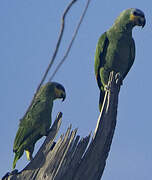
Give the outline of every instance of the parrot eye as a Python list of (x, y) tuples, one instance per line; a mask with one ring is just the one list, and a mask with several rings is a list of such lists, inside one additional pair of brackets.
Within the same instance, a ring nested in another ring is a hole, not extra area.
[(135, 11), (133, 14), (136, 16), (138, 16), (138, 13)]
[(133, 15), (137, 16), (144, 17), (144, 15), (141, 11), (137, 10), (139, 11), (135, 11), (134, 10)]

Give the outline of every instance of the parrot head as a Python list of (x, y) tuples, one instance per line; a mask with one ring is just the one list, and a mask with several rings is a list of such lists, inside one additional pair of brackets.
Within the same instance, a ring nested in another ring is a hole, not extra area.
[(36, 98), (42, 97), (42, 98), (46, 97), (47, 98), (51, 97), (52, 98), (55, 100), (56, 99), (61, 99), (62, 97), (62, 101), (64, 101), (66, 97), (66, 95), (65, 88), (60, 84), (56, 82), (47, 82), (46, 84), (41, 87), (37, 95), (36, 94)]
[(144, 27), (146, 23), (146, 19), (144, 14), (141, 10), (134, 8), (131, 8), (127, 9), (122, 12), (121, 11), (120, 17), (119, 15), (115, 22), (115, 26), (116, 25), (120, 27), (121, 26), (123, 28), (127, 28), (133, 30), (131, 29), (135, 26), (140, 26)]
[(141, 10), (137, 9), (132, 9), (130, 14), (130, 18), (131, 22), (135, 25), (134, 26), (138, 25), (136, 26), (140, 26), (144, 27), (146, 23), (145, 15), (144, 14)]
[(55, 96), (55, 99), (60, 98), (58, 99), (62, 99), (62, 101), (64, 101), (66, 97), (66, 95), (65, 88), (60, 84), (56, 82), (51, 82), (51, 85), (53, 88)]

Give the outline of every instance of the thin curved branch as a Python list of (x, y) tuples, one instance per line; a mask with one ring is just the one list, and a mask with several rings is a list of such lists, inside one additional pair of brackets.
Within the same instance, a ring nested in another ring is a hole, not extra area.
[(24, 116), (22, 117), (24, 118), (28, 112), (31, 107), (38, 92), (40, 88), (45, 80), (48, 73), (53, 64), (59, 49), (63, 35), (64, 31), (65, 23), (66, 14), (67, 15), (72, 6), (77, 0), (72, 0), (67, 7), (64, 12), (61, 19), (61, 29), (60, 31), (58, 40), (56, 46), (55, 50), (48, 66), (38, 86), (31, 102)]
[(115, 130), (117, 113), (118, 99), (119, 92), (120, 86), (117, 80), (115, 73), (111, 73), (109, 80), (108, 85), (106, 92), (102, 109), (100, 114), (95, 132), (89, 145), (91, 134), (84, 138), (80, 139), (80, 135), (76, 135), (78, 129), (72, 130), (70, 125), (65, 134), (61, 135), (56, 144), (52, 148), (52, 144), (61, 124), (62, 113), (58, 114), (56, 120), (51, 128), (50, 132), (43, 144), (34, 158), (21, 172), (12, 174), (13, 173), (7, 173), (3, 179), (4, 180), (23, 180), (21, 179), (40, 180), (85, 180), (83, 179), (92, 180), (100, 180), (102, 176), (106, 163)]
[(52, 80), (59, 69), (66, 59), (69, 53), (72, 46), (77, 35), (79, 29), (84, 18), (86, 13), (89, 6), (89, 4), (91, 0), (88, 0), (84, 10), (81, 16), (78, 24), (73, 35), (71, 42), (70, 42), (68, 47), (65, 53), (65, 54), (58, 65), (57, 66), (55, 70), (49, 80), (50, 82)]

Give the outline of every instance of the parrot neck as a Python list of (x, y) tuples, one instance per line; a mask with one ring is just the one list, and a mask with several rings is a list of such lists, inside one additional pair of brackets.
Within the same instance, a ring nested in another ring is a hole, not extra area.
[(46, 104), (47, 106), (50, 110), (51, 113), (52, 111), (54, 98), (47, 98)]
[(54, 99), (51, 95), (48, 99), (48, 101), (52, 104), (54, 103), (52, 102), (56, 99), (55, 98)]
[(110, 34), (120, 36), (132, 37), (132, 31), (133, 27), (129, 24), (123, 25), (119, 23), (115, 23), (109, 30), (108, 32), (109, 36)]
[(135, 25), (129, 20), (130, 16), (131, 15), (125, 15), (125, 11), (122, 13), (121, 13), (119, 17), (118, 16), (114, 23), (112, 27), (110, 28), (115, 30), (114, 31), (121, 33), (122, 31), (122, 33), (126, 33), (129, 34), (127, 33), (131, 34), (132, 32), (132, 30)]
[(52, 107), (54, 99), (52, 96), (48, 95), (44, 97), (43, 98), (43, 102), (44, 100), (46, 104), (47, 104), (49, 108)]

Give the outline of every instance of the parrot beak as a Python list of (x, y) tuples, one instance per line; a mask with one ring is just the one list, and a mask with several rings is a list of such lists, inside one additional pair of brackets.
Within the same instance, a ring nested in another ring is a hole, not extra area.
[(146, 21), (145, 17), (138, 17), (137, 21), (137, 25), (142, 27), (143, 29), (146, 23)]
[(65, 100), (66, 96), (66, 94), (64, 93), (61, 94), (62, 102)]
[(136, 22), (135, 20), (137, 26), (141, 26), (143, 29), (146, 23), (146, 21), (145, 17), (140, 17), (140, 16), (136, 18)]
[(130, 19), (133, 23), (135, 27), (135, 25), (139, 26), (142, 26), (143, 29), (146, 23), (146, 19), (144, 14), (141, 10), (137, 9), (136, 9), (131, 13), (130, 18)]
[(142, 27), (143, 29), (146, 23), (146, 19), (144, 17), (142, 23)]
[(54, 88), (55, 94), (55, 100), (57, 98), (62, 99), (62, 103), (64, 101), (66, 97), (66, 93), (64, 87), (60, 84), (56, 84), (56, 87)]

